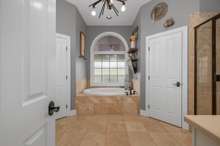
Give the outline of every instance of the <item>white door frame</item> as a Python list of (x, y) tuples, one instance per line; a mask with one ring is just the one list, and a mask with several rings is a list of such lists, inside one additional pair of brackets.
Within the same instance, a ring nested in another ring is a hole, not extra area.
[(72, 115), (71, 110), (71, 54), (70, 56), (71, 50), (71, 37), (63, 34), (57, 33), (56, 34), (56, 39), (57, 37), (65, 39), (67, 42), (67, 55), (68, 53), (67, 57), (68, 55), (67, 62), (67, 66), (68, 66), (67, 70), (67, 74), (68, 78), (67, 83), (68, 84), (67, 86), (68, 90), (67, 88), (68, 92), (68, 101), (67, 105), (68, 105), (67, 111), (65, 116), (67, 116)]
[(146, 76), (146, 90), (145, 105), (146, 107), (145, 116), (149, 117), (150, 115), (148, 107), (149, 103), (149, 82), (147, 77), (149, 76), (149, 70), (148, 72), (149, 64), (149, 54), (148, 50), (149, 46), (149, 41), (151, 38), (160, 37), (158, 36), (168, 35), (172, 33), (178, 32), (182, 32), (183, 36), (183, 46), (182, 53), (181, 69), (182, 67), (181, 73), (181, 77), (182, 81), (181, 82), (182, 84), (181, 89), (182, 87), (181, 94), (181, 109), (182, 113), (181, 118), (182, 116), (181, 123), (182, 123), (181, 126), (186, 129), (188, 128), (188, 124), (184, 121), (184, 116), (187, 115), (188, 107), (188, 39), (187, 34), (188, 36), (188, 30), (187, 26), (184, 26), (182, 27), (164, 32), (156, 34), (149, 36), (146, 37)]

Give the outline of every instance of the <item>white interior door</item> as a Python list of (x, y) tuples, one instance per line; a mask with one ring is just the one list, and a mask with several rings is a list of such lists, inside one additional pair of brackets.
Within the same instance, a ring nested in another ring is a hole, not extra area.
[(149, 109), (150, 116), (157, 119), (173, 124), (177, 126), (181, 127), (181, 123), (182, 115), (181, 110), (182, 104), (182, 98), (181, 94), (182, 90), (181, 83), (182, 85), (182, 62), (183, 38), (183, 34), (182, 30), (177, 30), (171, 31), (152, 36), (147, 38), (147, 44), (149, 45), (148, 56), (148, 68), (147, 66), (148, 74), (147, 87), (148, 89), (149, 105), (147, 105)]
[(67, 116), (68, 113), (70, 109), (70, 39), (68, 36), (60, 35), (62, 34), (57, 34), (56, 41), (56, 103), (59, 107), (60, 105), (60, 111), (57, 113), (56, 117), (57, 119), (60, 118)]
[(0, 144), (2, 146), (55, 146), (55, 118), (48, 115), (48, 107), (49, 103), (53, 98), (55, 94), (55, 75), (52, 74), (55, 72), (55, 39), (56, 33), (55, 24), (56, 2), (55, 0), (0, 0), (0, 18), (1, 22), (0, 27), (0, 93)]

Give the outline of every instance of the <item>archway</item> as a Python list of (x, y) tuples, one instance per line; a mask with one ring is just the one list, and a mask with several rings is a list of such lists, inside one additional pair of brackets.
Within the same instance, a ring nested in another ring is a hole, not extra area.
[(122, 54), (124, 55), (125, 71), (125, 73), (127, 68), (126, 61), (128, 58), (128, 57), (127, 53), (129, 49), (126, 39), (121, 35), (117, 33), (113, 32), (105, 32), (100, 34), (94, 39), (90, 48), (90, 85), (93, 86), (122, 86), (122, 79), (120, 79), (121, 82), (110, 83), (104, 82), (101, 84), (102, 83), (97, 83), (97, 80), (95, 80), (95, 76), (94, 61), (95, 63), (94, 59), (97, 52), (97, 44), (99, 44), (101, 39), (101, 41), (104, 40), (106, 38), (111, 38), (117, 40), (118, 40), (118, 44), (120, 42), (121, 45), (123, 49), (118, 49), (121, 47), (114, 47), (116, 48), (115, 50), (112, 46), (112, 50), (109, 51), (108, 48), (106, 51), (105, 48), (102, 50), (98, 50), (98, 53), (104, 54), (106, 54), (104, 53), (117, 55), (118, 52), (118, 54)]

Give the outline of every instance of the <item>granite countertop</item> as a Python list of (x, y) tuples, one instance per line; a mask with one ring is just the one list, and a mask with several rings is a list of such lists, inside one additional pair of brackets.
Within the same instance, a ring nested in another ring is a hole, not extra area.
[(220, 115), (190, 115), (192, 116), (188, 115), (190, 116), (185, 116), (185, 120), (193, 127), (202, 131), (203, 132), (204, 132), (214, 139), (219, 143), (220, 143)]

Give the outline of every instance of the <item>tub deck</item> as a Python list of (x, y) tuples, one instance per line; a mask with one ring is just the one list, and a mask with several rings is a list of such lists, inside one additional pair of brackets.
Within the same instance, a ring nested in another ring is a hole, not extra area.
[(97, 96), (81, 94), (76, 97), (76, 104), (77, 114), (80, 115), (87, 115), (106, 114), (126, 114), (137, 115), (139, 112), (139, 97), (138, 95), (126, 96)]

